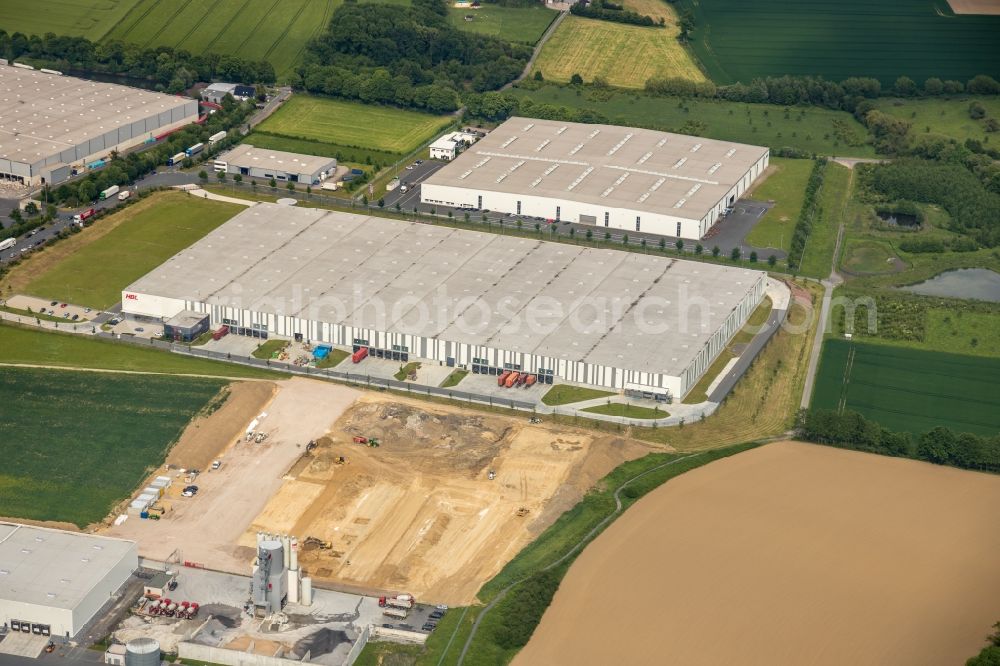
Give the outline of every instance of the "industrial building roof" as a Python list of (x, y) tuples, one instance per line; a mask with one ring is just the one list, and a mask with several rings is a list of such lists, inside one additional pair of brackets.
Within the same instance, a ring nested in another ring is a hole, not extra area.
[(477, 191), (489, 191), (585, 202), (609, 207), (667, 214), (680, 218), (701, 220), (769, 149), (761, 147), (644, 129), (513, 117), (503, 123), (460, 156), (425, 180), (424, 184), (455, 186)]
[(279, 171), (289, 173), (304, 173), (315, 174), (337, 164), (334, 158), (314, 156), (254, 147), (249, 144), (242, 144), (215, 158), (219, 162), (225, 162), (233, 166), (249, 168), (251, 167)]
[(93, 588), (124, 558), (135, 549), (135, 542), (92, 535), (10, 523), (0, 523), (0, 599), (66, 609), (74, 609)]
[(244, 211), (127, 288), (127, 292), (231, 306), (311, 320), (421, 336), (628, 369), (677, 375), (685, 368), (763, 274), (758, 271), (614, 250), (602, 249), (323, 210), (260, 204)]
[(115, 84), (104, 83), (10, 66), (0, 66), (0, 158), (31, 164), (125, 125), (192, 102), (190, 98), (168, 95)]

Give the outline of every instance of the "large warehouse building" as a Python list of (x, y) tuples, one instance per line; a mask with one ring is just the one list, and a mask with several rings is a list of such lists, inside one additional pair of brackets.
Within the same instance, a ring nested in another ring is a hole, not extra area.
[(164, 319), (186, 310), (210, 314), (212, 326), (227, 325), (234, 334), (293, 337), (355, 349), (367, 347), (372, 356), (404, 360), (422, 360), (494, 374), (510, 368), (536, 374), (544, 381), (565, 380), (598, 386), (683, 396), (694, 385), (731, 337), (739, 330), (764, 295), (765, 272), (613, 250), (600, 249), (321, 210), (259, 204), (238, 215), (124, 290), (123, 312)]
[(635, 128), (512, 117), (421, 184), (421, 199), (424, 203), (485, 210), (698, 240), (765, 170), (770, 160), (767, 148)]
[(138, 566), (137, 546), (135, 542), (11, 523), (0, 523), (0, 622), (10, 630), (40, 635), (74, 637), (129, 579)]
[(195, 121), (198, 113), (198, 102), (192, 99), (17, 67), (0, 65), (0, 179), (30, 185), (59, 183), (71, 176), (73, 166), (83, 166), (106, 156), (113, 150), (124, 150), (165, 132)]
[(286, 181), (304, 183), (309, 185), (316, 184), (335, 174), (337, 163), (336, 159), (287, 152), (255, 147), (248, 144), (242, 144), (215, 158), (214, 171), (260, 178), (273, 178), (278, 181)]

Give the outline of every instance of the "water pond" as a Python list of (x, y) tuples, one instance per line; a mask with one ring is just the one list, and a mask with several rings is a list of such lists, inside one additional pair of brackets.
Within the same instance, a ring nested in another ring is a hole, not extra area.
[(941, 273), (928, 280), (900, 288), (906, 291), (923, 295), (982, 300), (1000, 303), (1000, 273), (987, 269), (974, 268), (953, 270)]

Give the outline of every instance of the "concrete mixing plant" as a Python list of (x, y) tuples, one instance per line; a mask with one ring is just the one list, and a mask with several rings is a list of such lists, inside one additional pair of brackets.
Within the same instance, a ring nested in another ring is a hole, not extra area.
[(300, 596), (300, 574), (298, 566), (298, 540), (294, 537), (264, 533), (257, 533), (257, 555), (253, 570), (251, 593), (251, 599), (255, 616), (266, 616), (280, 612), (286, 603), (296, 603), (311, 604), (311, 593)]

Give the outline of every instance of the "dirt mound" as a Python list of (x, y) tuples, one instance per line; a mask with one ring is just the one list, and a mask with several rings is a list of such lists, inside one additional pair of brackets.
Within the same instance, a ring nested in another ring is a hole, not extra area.
[(311, 658), (313, 658), (333, 652), (339, 645), (351, 642), (346, 633), (342, 631), (325, 628), (311, 634), (297, 642), (294, 646), (293, 651), (302, 658), (309, 652)]

